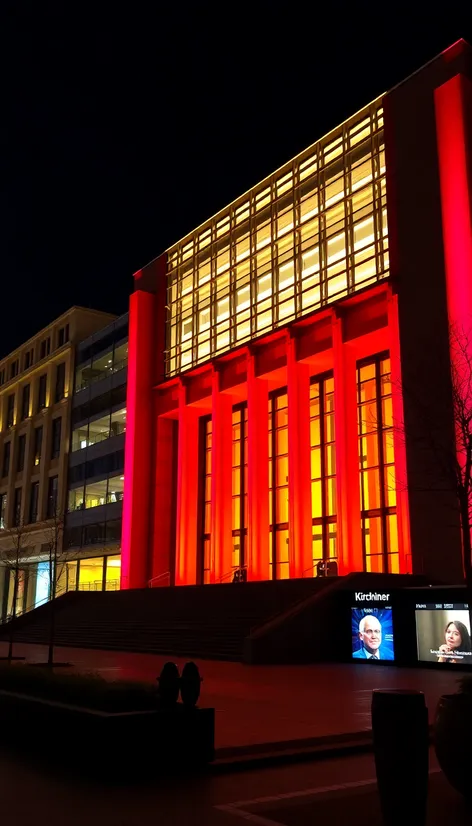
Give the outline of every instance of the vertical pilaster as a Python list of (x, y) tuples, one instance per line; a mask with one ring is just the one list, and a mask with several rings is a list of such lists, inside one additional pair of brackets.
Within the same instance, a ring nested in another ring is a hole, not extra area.
[[(155, 437), (154, 466), (155, 471), (154, 488), (154, 494), (152, 498), (152, 514), (153, 526), (152, 549), (152, 577), (162, 577), (162, 585), (170, 585), (170, 574), (174, 567), (175, 547), (175, 519), (176, 509), (175, 505), (176, 487), (174, 476), (175, 462), (174, 453), (177, 449), (175, 434), (176, 423), (174, 419), (159, 416), (156, 408), (155, 415), (156, 428)], [(163, 575), (169, 572), (169, 580)], [(157, 409), (157, 398), (154, 405)]]
[(198, 411), (187, 404), (187, 396), (185, 384), (181, 383), (179, 395), (179, 423), (178, 446), (177, 490), (176, 549), (175, 584), (182, 585), (196, 584), (197, 578), (198, 520), (199, 460), (199, 420)]
[(302, 577), (312, 564), (312, 521), (310, 455), (310, 378), (308, 365), (297, 362), (296, 355), (296, 340), (287, 335), (287, 371), (289, 482), (289, 562), (290, 578)]
[(257, 378), (255, 370), (255, 357), (249, 353), (247, 365), (248, 411), (248, 542), (249, 547), (248, 564), (248, 578), (252, 580), (264, 580), (269, 578), (270, 570), (269, 561), (269, 497), (268, 478), (269, 474), (268, 437), (268, 381)]
[(122, 525), (121, 588), (144, 587), (149, 576), (147, 555), (149, 539), (151, 494), (151, 456), (150, 443), (153, 425), (152, 384), (154, 358), (153, 329), (155, 303), (153, 294), (138, 289), (131, 295), (129, 317), (129, 345), (127, 391), (127, 427), (125, 447), (125, 475)]
[(211, 489), (211, 582), (218, 582), (225, 576), (225, 582), (230, 582), (231, 578), (227, 576), (232, 566), (232, 397), (220, 391), (220, 374), (215, 369), (212, 379), (212, 466)]
[(409, 508), (407, 480), (407, 473), (403, 408), (400, 347), (398, 312), (398, 297), (390, 292), (388, 300), (388, 325), (391, 372), (393, 417), (394, 427), (393, 435), (394, 447), (398, 537), (399, 565), (400, 573), (412, 573), (412, 563), (409, 520)]
[(334, 387), (336, 459), (337, 507), (338, 563), (339, 573), (344, 574), (354, 571), (362, 571), (364, 567), (361, 532), (360, 512), (361, 508), (359, 472), (357, 407), (357, 381), (355, 356), (343, 342), (342, 319), (333, 312), (332, 319), (332, 331), (334, 366)]

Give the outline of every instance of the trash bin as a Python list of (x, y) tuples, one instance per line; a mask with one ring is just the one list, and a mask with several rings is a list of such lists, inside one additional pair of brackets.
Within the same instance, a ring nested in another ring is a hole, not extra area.
[(426, 820), (429, 762), (429, 744), (428, 713), (423, 692), (404, 690), (374, 690), (372, 700), (372, 728), (377, 781), (383, 817), (385, 826), (398, 826), (402, 824), (413, 823), (417, 826), (424, 826)]

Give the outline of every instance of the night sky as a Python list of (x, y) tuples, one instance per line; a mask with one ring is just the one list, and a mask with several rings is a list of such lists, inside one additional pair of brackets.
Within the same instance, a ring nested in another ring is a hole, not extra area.
[[(462, 36), (472, 42), (472, 21), (466, 24), (469, 2), (446, 3), (442, 18), (436, 17), (432, 3), (403, 4), (390, 4), (388, 16), (383, 3), (330, 3), (322, 14), (321, 4), (262, 2), (246, 3), (152, 3), (153, 12), (141, 13), (140, 3), (126, 3), (126, 15), (115, 10), (121, 4), (87, 4), (13, 2), (4, 6), (2, 28), (5, 65), (2, 80), (0, 219), (1, 312), (0, 321), (0, 358), (73, 304), (119, 313), (126, 311), (134, 271), (251, 186)], [(377, 19), (380, 29), (374, 36), (373, 25)]]

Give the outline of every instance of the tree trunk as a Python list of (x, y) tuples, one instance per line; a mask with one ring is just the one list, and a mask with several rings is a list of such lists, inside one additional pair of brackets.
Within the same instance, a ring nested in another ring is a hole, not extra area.
[(18, 592), (19, 569), (17, 564), (15, 569), (14, 578), (13, 600), (12, 603), (12, 616), (10, 622), (9, 636), (9, 640), (8, 661), (12, 660), (13, 656), (13, 647), (14, 625), (14, 621), (16, 617), (16, 608)]
[(51, 591), (50, 610), (50, 623), (49, 634), (48, 657), (48, 667), (52, 667), (54, 663), (54, 649), (55, 627), (55, 608), (56, 586), (56, 567), (54, 563), (51, 567), (53, 575), (50, 582)]
[(461, 525), (463, 552), (463, 559), (465, 578), (468, 591), (472, 594), (472, 553), (471, 532), (471, 528), (469, 520), (469, 502), (467, 496), (467, 501), (463, 503), (461, 501)]

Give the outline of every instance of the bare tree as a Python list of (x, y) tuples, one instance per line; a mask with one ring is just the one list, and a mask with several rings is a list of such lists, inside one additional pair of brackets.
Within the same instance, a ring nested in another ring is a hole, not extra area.
[(66, 569), (67, 562), (72, 557), (63, 553), (64, 521), (64, 513), (58, 507), (52, 508), (52, 515), (49, 519), (45, 531), (47, 539), (46, 542), (48, 552), (49, 584), (49, 596), (50, 602), (49, 617), (50, 621), (49, 628), (48, 651), (47, 666), (51, 667), (55, 665), (54, 660), (55, 635), (56, 627), (56, 599), (59, 594), (59, 584), (63, 579)]
[(21, 564), (26, 549), (27, 535), (23, 523), (18, 520), (17, 524), (8, 530), (8, 537), (5, 537), (0, 548), (0, 564), (8, 574), (9, 580), (8, 587), (10, 588), (13, 580), (12, 608), (8, 617), (9, 623), (9, 643), (8, 654), (6, 658), (9, 662), (13, 659), (24, 659), (22, 658), (13, 658), (14, 631), (15, 621), (18, 612), (17, 609), (18, 598), (23, 572)]
[[(446, 491), (452, 494), (453, 507), (460, 520), (464, 572), (468, 587), (472, 588), (472, 544), (471, 540), (472, 520), (472, 319), (470, 329), (459, 325), (450, 325), (448, 363), (447, 368), (450, 372), (453, 422), (454, 433), (447, 433), (436, 411), (437, 399), (434, 405), (421, 391), (422, 385), (418, 378), (404, 371), (401, 389), (404, 399), (408, 399), (416, 422), (411, 429), (403, 422), (395, 424), (406, 440), (413, 439), (429, 458), (431, 465), (425, 475), (431, 480), (428, 490), (432, 492)], [(410, 479), (405, 485), (411, 489)]]

